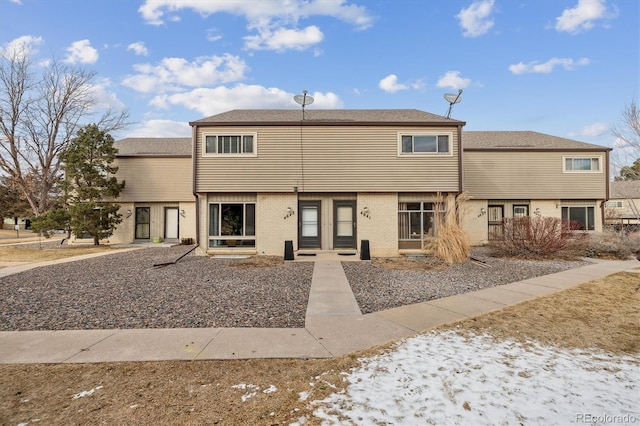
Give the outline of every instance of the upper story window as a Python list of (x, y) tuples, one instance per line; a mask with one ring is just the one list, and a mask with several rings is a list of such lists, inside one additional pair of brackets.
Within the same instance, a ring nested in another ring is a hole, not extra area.
[(564, 157), (564, 172), (601, 172), (601, 164), (600, 157)]
[(605, 207), (608, 208), (622, 208), (623, 206), (623, 202), (621, 201), (606, 201), (605, 203)]
[(452, 134), (442, 133), (443, 134), (433, 133), (413, 133), (411, 134), (399, 133), (399, 155), (422, 154), (451, 154), (451, 148)]
[(204, 155), (246, 155), (253, 156), (257, 155), (257, 136), (254, 132), (250, 134), (204, 134)]

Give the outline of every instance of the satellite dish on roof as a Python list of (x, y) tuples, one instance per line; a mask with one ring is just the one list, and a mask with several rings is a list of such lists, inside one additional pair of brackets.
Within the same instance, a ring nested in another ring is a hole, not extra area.
[(314, 98), (313, 97), (308, 95), (306, 90), (303, 90), (303, 94), (301, 95), (295, 95), (294, 97), (294, 101), (302, 106), (302, 107), (303, 121), (304, 119), (304, 110), (306, 105), (310, 105), (314, 102)]
[(314, 98), (308, 95), (306, 90), (304, 90), (302, 95), (295, 95), (294, 97), (294, 101), (301, 105), (303, 108), (307, 105), (311, 105), (314, 101)]
[(447, 113), (446, 118), (450, 118), (450, 116), (453, 105), (458, 103), (462, 101), (461, 95), (463, 91), (462, 89), (459, 89), (457, 94), (447, 93), (442, 96), (449, 102), (449, 108)]

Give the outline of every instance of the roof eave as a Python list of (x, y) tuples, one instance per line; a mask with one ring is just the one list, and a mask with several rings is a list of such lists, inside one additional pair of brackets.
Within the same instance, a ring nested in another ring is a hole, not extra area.
[(509, 147), (495, 148), (494, 147), (488, 148), (479, 148), (475, 147), (471, 148), (465, 146), (462, 150), (467, 151), (497, 152), (512, 152), (516, 151), (521, 152), (564, 152), (568, 151), (585, 152), (601, 152), (612, 151), (612, 148), (608, 147), (596, 148), (591, 147), (589, 148), (569, 147), (563, 148), (513, 148)]
[(415, 121), (416, 122), (393, 121), (327, 121), (301, 120), (299, 121), (235, 121), (225, 122), (213, 121), (205, 122), (201, 121), (189, 122), (189, 126), (217, 126), (221, 127), (244, 126), (258, 126), (262, 127), (271, 126), (328, 126), (371, 126), (420, 127), (435, 127), (450, 126), (454, 127), (467, 125), (462, 121), (433, 122)]

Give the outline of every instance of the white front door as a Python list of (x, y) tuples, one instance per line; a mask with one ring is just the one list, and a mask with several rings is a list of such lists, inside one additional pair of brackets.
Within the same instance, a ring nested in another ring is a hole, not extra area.
[(171, 208), (165, 208), (165, 234), (164, 239), (178, 239), (179, 235), (179, 208), (169, 207)]

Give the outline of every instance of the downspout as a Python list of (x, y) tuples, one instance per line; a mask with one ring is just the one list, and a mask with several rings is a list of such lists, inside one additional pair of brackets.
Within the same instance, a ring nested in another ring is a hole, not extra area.
[(196, 209), (195, 212), (195, 218), (196, 234), (195, 247), (198, 247), (200, 243), (200, 228), (199, 197), (196, 191), (196, 173), (197, 133), (197, 124), (192, 126), (192, 192), (194, 196)]
[(605, 195), (605, 200), (600, 204), (601, 210), (601, 214), (602, 230), (604, 231), (606, 225), (605, 210), (605, 203), (609, 200), (610, 192), (610, 163), (609, 165), (610, 157), (610, 149), (607, 149), (605, 153), (605, 174), (606, 178)]
[(464, 190), (464, 182), (463, 177), (464, 179), (463, 156), (463, 150), (462, 129), (462, 125), (458, 125), (458, 165), (459, 174), (458, 183), (458, 194), (462, 193)]

